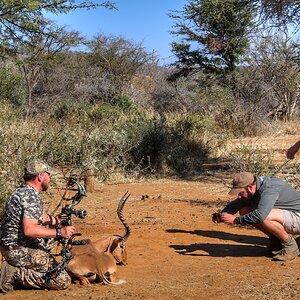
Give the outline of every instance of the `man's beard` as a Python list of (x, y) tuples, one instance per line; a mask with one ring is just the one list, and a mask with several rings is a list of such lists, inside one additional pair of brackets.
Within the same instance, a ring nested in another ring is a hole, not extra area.
[(248, 195), (247, 200), (250, 201), (253, 199), (254, 195), (254, 193), (251, 193), (247, 187), (247, 193)]
[(42, 186), (42, 191), (47, 191), (49, 187), (49, 183), (48, 183), (44, 180), (42, 183), (41, 188)]

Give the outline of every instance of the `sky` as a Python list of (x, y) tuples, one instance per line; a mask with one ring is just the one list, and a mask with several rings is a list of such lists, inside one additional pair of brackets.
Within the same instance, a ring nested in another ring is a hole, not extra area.
[[(173, 62), (175, 58), (171, 51), (171, 42), (176, 40), (176, 36), (169, 34), (175, 21), (167, 15), (173, 10), (181, 10), (187, 1), (183, 0), (111, 0), (110, 2), (114, 3), (118, 10), (111, 10), (101, 7), (89, 10), (79, 10), (70, 13), (57, 16), (49, 16), (60, 25), (65, 25), (70, 30), (76, 30), (86, 37), (91, 38), (97, 34), (120, 36), (136, 44), (141, 44), (149, 52), (154, 51), (158, 56), (160, 64), (167, 64)], [(97, 2), (103, 3), (104, 1)]]

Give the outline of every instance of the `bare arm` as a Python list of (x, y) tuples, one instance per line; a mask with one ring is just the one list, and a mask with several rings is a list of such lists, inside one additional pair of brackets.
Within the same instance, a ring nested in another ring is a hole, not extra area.
[[(56, 237), (56, 229), (48, 228), (44, 227), (43, 225), (39, 225), (37, 220), (35, 219), (24, 218), (23, 221), (23, 227), (24, 235), (28, 237), (35, 238), (52, 238)], [(62, 237), (65, 238), (71, 238), (71, 237), (75, 232), (75, 227), (73, 226), (65, 226), (61, 228)]]
[(212, 216), (212, 220), (214, 223), (218, 223), (222, 222), (230, 224), (233, 224), (236, 217), (234, 216), (240, 209), (246, 205), (245, 202), (239, 199), (232, 200), (229, 204), (225, 206), (221, 212), (219, 211), (213, 213)]
[(61, 223), (60, 222), (59, 218), (56, 217), (49, 214), (43, 214), (43, 225), (51, 225), (55, 227), (59, 227), (57, 226)]

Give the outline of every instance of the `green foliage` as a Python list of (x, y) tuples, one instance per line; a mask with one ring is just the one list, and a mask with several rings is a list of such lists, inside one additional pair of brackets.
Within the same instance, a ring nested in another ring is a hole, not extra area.
[(17, 123), (21, 124), (20, 119), (13, 124), (8, 124), (2, 123), (0, 130), (0, 156), (1, 174), (0, 178), (1, 200), (2, 203), (16, 186), (21, 182), (22, 171), (24, 166), (24, 158), (33, 156), (35, 152), (35, 145), (40, 143), (35, 139), (35, 132), (34, 128), (30, 128), (30, 129), (22, 124), (23, 128)]
[(272, 161), (274, 154), (271, 150), (266, 149), (266, 150), (260, 148), (249, 143), (250, 144), (245, 144), (240, 146), (236, 148), (230, 153), (228, 157), (230, 161), (230, 166), (233, 171), (238, 172), (242, 172), (244, 171), (251, 172), (257, 175), (263, 175), (265, 176), (274, 174), (274, 169), (272, 166)]
[(14, 51), (10, 55), (23, 77), (24, 82), (26, 85), (27, 97), (26, 101), (25, 118), (28, 118), (31, 113), (32, 107), (32, 95), (37, 84), (41, 76), (47, 69), (52, 68), (52, 64), (57, 60), (58, 53), (68, 49), (72, 46), (78, 45), (80, 39), (78, 32), (68, 32), (62, 27), (55, 26), (52, 21), (43, 20), (42, 24), (37, 24), (37, 28), (27, 36), (26, 41), (21, 40), (14, 43), (13, 47), (15, 47)]
[(199, 117), (195, 116), (185, 116), (175, 121), (174, 132), (180, 137), (184, 137), (184, 136), (188, 137), (192, 135), (192, 134), (201, 124), (201, 120)]
[(216, 115), (216, 112), (227, 108), (231, 106), (234, 100), (234, 97), (232, 92), (230, 89), (215, 83), (213, 79), (208, 78), (203, 86), (199, 87), (199, 88), (195, 97), (195, 101), (203, 106), (205, 106), (207, 114)]
[(56, 119), (62, 121), (71, 122), (73, 119), (73, 122), (87, 125), (92, 124), (96, 125), (100, 123), (104, 122), (108, 124), (114, 123), (122, 117), (123, 111), (120, 107), (105, 103), (101, 104), (92, 104), (84, 100), (74, 101), (68, 100), (66, 101), (62, 101), (55, 106), (52, 116)]
[(121, 116), (122, 115), (122, 111), (119, 107), (104, 103), (105, 104), (98, 104), (94, 105), (90, 111), (88, 113), (89, 118), (92, 122), (96, 123), (103, 122), (114, 122), (118, 120)]
[(178, 59), (177, 65), (181, 68), (189, 71), (197, 69), (204, 69), (210, 73), (216, 74), (225, 79), (228, 74), (232, 74), (244, 55), (249, 43), (249, 33), (252, 28), (255, 15), (254, 7), (251, 1), (231, 0), (189, 0), (180, 13), (176, 13), (169, 15), (177, 21), (174, 26), (177, 30), (172, 33), (181, 36), (181, 41), (172, 43), (172, 50)]
[(10, 102), (18, 106), (24, 104), (25, 94), (25, 93), (22, 80), (20, 76), (12, 73), (9, 70), (1, 68), (3, 69), (0, 69), (0, 94), (1, 100), (5, 100)]
[[(202, 131), (212, 134), (222, 133), (232, 137), (251, 136), (259, 136), (265, 133), (272, 126), (264, 114), (265, 104), (252, 102), (250, 97), (255, 97), (256, 95), (252, 90), (252, 95), (246, 93), (246, 87), (245, 78), (243, 94), (247, 95), (247, 99), (240, 97), (236, 97), (230, 89), (214, 82), (204, 81), (206, 85), (198, 87), (192, 99), (195, 106), (198, 107)], [(250, 80), (254, 81), (253, 72), (249, 71), (248, 83), (250, 84)], [(258, 84), (264, 85), (264, 82), (258, 80)], [(240, 91), (241, 87), (237, 85), (236, 91)], [(240, 86), (243, 82), (239, 79), (238, 82)]]
[(272, 22), (273, 25), (286, 27), (287, 24), (296, 24), (299, 22), (300, 12), (300, 4), (298, 0), (256, 0), (252, 2), (257, 3), (257, 6), (260, 11), (261, 18), (265, 21)]
[(0, 123), (2, 124), (6, 124), (7, 126), (19, 120), (22, 120), (23, 108), (22, 106), (17, 106), (7, 101), (0, 101)]
[[(55, 14), (66, 13), (81, 8), (91, 8), (99, 6), (111, 9), (115, 8), (113, 4), (109, 2), (105, 2), (97, 4), (90, 0), (82, 1), (78, 5), (76, 1), (60, 0), (21, 0), (17, 1), (13, 0), (0, 0), (0, 39), (3, 47), (1, 49), (3, 55), (7, 55), (14, 48), (16, 49), (15, 45), (22, 41), (26, 41), (31, 34), (38, 33), (42, 24), (46, 24), (48, 22), (44, 15), (47, 11)], [(52, 37), (49, 33), (48, 37)]]
[(144, 169), (148, 166), (147, 170), (153, 173), (165, 173), (186, 174), (193, 170), (201, 170), (201, 163), (207, 159), (209, 148), (200, 137), (195, 135), (196, 128), (200, 125), (199, 121), (190, 117), (182, 117), (174, 122), (169, 124), (165, 116), (161, 115), (159, 118), (155, 117), (150, 120), (139, 144), (132, 149), (131, 153), (135, 163), (140, 164)]
[(54, 118), (61, 121), (74, 119), (78, 122), (82, 121), (80, 120), (85, 120), (88, 116), (88, 111), (92, 109), (92, 105), (87, 102), (82, 100), (80, 101), (69, 100), (65, 100), (60, 102), (54, 107), (52, 115)]
[(111, 104), (120, 108), (124, 111), (129, 111), (129, 110), (134, 108), (134, 104), (132, 100), (129, 96), (125, 95), (118, 95), (112, 98)]

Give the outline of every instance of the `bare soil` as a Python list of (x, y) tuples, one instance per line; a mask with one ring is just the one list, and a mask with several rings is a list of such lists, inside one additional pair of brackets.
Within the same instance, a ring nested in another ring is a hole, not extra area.
[[(211, 212), (223, 207), (230, 199), (227, 193), (231, 175), (221, 170), (207, 170), (203, 175), (184, 180), (158, 180), (107, 185), (97, 184), (95, 192), (88, 195), (77, 208), (88, 209), (88, 217), (84, 220), (76, 220), (76, 227), (83, 237), (95, 240), (100, 236), (106, 234), (123, 234), (123, 228), (116, 215), (118, 200), (128, 190), (131, 194), (124, 209), (124, 214), (133, 232), (127, 241), (128, 265), (118, 267), (119, 277), (126, 280), (124, 284), (112, 287), (94, 283), (88, 288), (73, 283), (67, 290), (61, 291), (33, 290), (17, 290), (0, 297), (4, 299), (42, 299), (46, 300), (55, 299), (158, 299), (162, 300), (173, 299), (300, 299), (300, 258), (287, 262), (274, 262), (267, 254), (268, 239), (261, 233), (251, 227), (230, 226), (223, 224), (215, 224), (211, 222)], [(283, 149), (298, 139), (292, 138), (285, 142), (283, 138), (274, 143), (284, 159)], [(55, 201), (48, 206), (54, 205)]]

